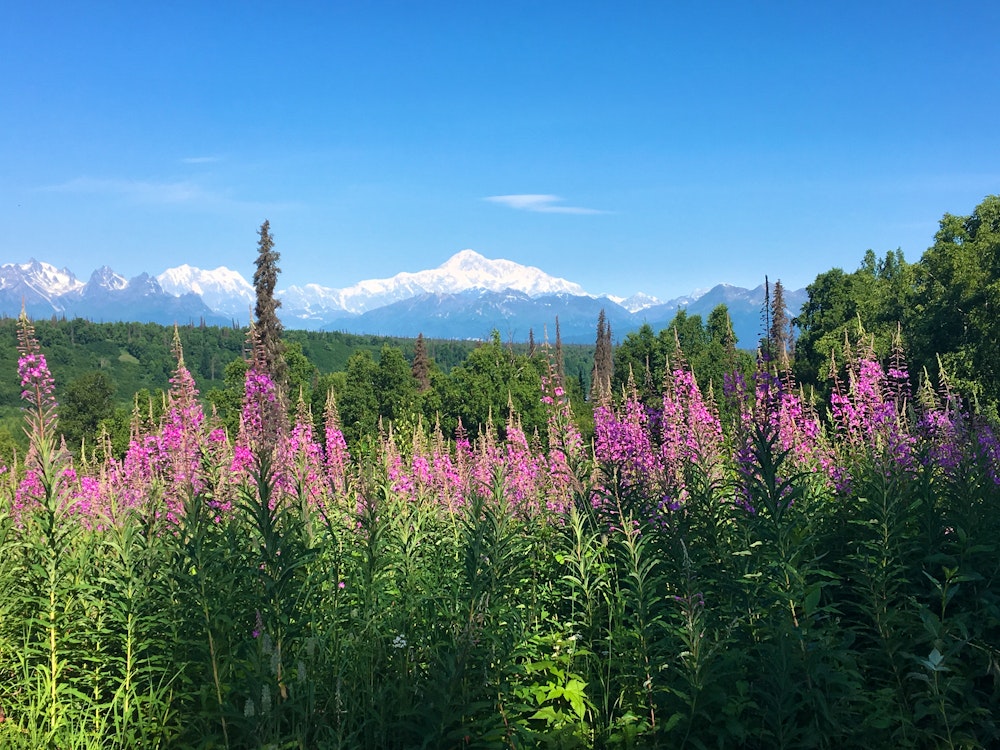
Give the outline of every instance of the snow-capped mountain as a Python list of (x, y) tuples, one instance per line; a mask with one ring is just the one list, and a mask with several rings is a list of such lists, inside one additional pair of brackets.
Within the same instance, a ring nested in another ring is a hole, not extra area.
[(292, 286), (280, 292), (284, 308), (318, 314), (339, 310), (359, 314), (396, 302), (427, 294), (455, 294), (477, 289), (497, 292), (507, 290), (517, 291), (531, 297), (554, 294), (568, 294), (578, 296), (590, 296), (579, 285), (561, 278), (551, 276), (536, 268), (501, 259), (490, 260), (469, 248), (454, 255), (438, 268), (416, 272), (402, 272), (390, 278), (362, 281), (350, 287), (338, 290), (311, 284), (301, 287)]
[(630, 312), (635, 313), (653, 306), (663, 304), (660, 300), (655, 297), (642, 292), (639, 292), (627, 298), (610, 296), (606, 297)]
[(38, 305), (52, 305), (55, 310), (59, 312), (58, 297), (83, 287), (84, 283), (78, 279), (67, 269), (58, 269), (50, 264), (31, 259), (27, 264), (0, 264), (0, 299), (5, 310), (9, 308), (9, 303), (15, 303), (19, 313), (22, 302), (28, 309)]
[(47, 317), (55, 315), (86, 318), (97, 321), (125, 321), (155, 322), (164, 324), (198, 322), (202, 320), (209, 324), (224, 325), (231, 323), (231, 318), (214, 313), (197, 294), (186, 293), (181, 295), (165, 293), (156, 279), (144, 273), (130, 280), (105, 266), (94, 271), (86, 284), (66, 269), (58, 269), (47, 263), (32, 260), (24, 264), (0, 264), (0, 313), (12, 316), (19, 314), (22, 308), (32, 317)]
[[(416, 272), (404, 272), (390, 278), (366, 280), (340, 290), (313, 284), (276, 291), (285, 327), (369, 334), (424, 336), (455, 338), (486, 338), (494, 328), (513, 340), (526, 340), (530, 329), (538, 340), (554, 337), (556, 316), (566, 343), (593, 343), (598, 312), (603, 308), (617, 341), (646, 322), (655, 329), (665, 328), (681, 308), (705, 318), (719, 304), (726, 304), (739, 342), (752, 348), (760, 334), (760, 311), (764, 298), (763, 286), (751, 290), (725, 284), (664, 302), (642, 292), (625, 299), (591, 294), (575, 283), (508, 260), (490, 260), (471, 250), (462, 250), (437, 268)], [(18, 315), (22, 304), (32, 317), (75, 316), (100, 321), (122, 320), (164, 323), (247, 324), (255, 298), (255, 290), (242, 275), (223, 266), (209, 271), (186, 265), (169, 268), (155, 277), (145, 273), (129, 280), (105, 266), (95, 270), (86, 284), (79, 281), (70, 271), (33, 260), (28, 263), (0, 265), (0, 314)], [(793, 315), (805, 300), (805, 290), (786, 290), (787, 306)]]
[(105, 265), (94, 271), (84, 288), (92, 294), (99, 290), (103, 290), (109, 292), (121, 291), (127, 288), (129, 284), (128, 279), (116, 273), (109, 267)]
[(186, 264), (167, 269), (155, 278), (164, 292), (177, 296), (189, 293), (197, 294), (207, 306), (218, 313), (246, 320), (255, 302), (255, 292), (253, 286), (239, 273), (224, 266), (220, 266), (213, 270), (204, 270)]

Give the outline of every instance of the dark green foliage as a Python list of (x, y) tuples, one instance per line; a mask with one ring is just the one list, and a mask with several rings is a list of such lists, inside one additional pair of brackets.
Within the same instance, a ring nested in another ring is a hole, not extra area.
[(237, 358), (228, 363), (224, 372), (224, 387), (211, 389), (206, 395), (207, 400), (216, 411), (230, 435), (236, 435), (238, 431), (241, 412), (244, 399), (246, 373), (250, 366), (244, 358)]
[[(173, 329), (155, 324), (95, 323), (79, 319), (68, 321), (40, 321), (36, 328), (57, 383), (57, 400), (65, 404), (66, 386), (75, 380), (100, 371), (114, 384), (113, 410), (103, 416), (103, 428), (94, 428), (78, 435), (92, 447), (101, 429), (110, 432), (115, 456), (121, 456), (127, 446), (130, 421), (138, 401), (140, 413), (158, 412), (176, 362), (171, 349)], [(381, 352), (387, 347), (401, 353), (411, 372), (416, 350), (416, 340), (354, 335), (335, 332), (284, 331), (285, 359), (288, 366), (290, 405), (296, 402), (301, 391), (317, 419), (321, 418), (328, 388), (336, 382), (338, 399), (351, 355), (366, 350), (374, 361), (381, 361)], [(231, 435), (238, 429), (246, 369), (246, 329), (186, 326), (177, 329), (187, 364), (205, 401), (216, 409)], [(445, 411), (466, 398), (449, 373), (482, 344), (462, 341), (424, 340), (430, 388), (403, 402), (412, 404), (413, 415), (420, 414), (431, 425), (440, 417), (447, 430), (453, 430), (458, 416)], [(20, 423), (20, 391), (14, 378), (0, 379), (0, 414), (11, 420), (7, 428), (21, 454), (26, 446)], [(0, 318), (0, 341), (7, 339), (10, 346), (0, 346), (0, 367), (16, 372), (15, 320)], [(591, 372), (594, 347), (563, 345), (566, 366), (571, 373)], [(575, 407), (587, 422), (583, 392), (570, 377), (566, 383)], [(527, 357), (527, 346), (508, 347), (520, 358)], [(503, 410), (493, 416), (506, 419), (506, 392), (502, 399)], [(395, 398), (384, 389), (387, 403)], [(536, 370), (541, 368), (541, 359), (536, 359)], [(389, 359), (400, 365), (394, 353)]]
[(343, 392), (336, 394), (343, 432), (349, 444), (357, 444), (363, 436), (374, 436), (377, 432), (380, 408), (375, 388), (375, 379), (378, 368), (367, 349), (353, 354), (348, 364)]
[(616, 396), (621, 395), (623, 387), (632, 379), (639, 389), (640, 395), (643, 401), (652, 401), (658, 397), (666, 362), (666, 354), (664, 350), (662, 340), (658, 339), (651, 326), (644, 323), (637, 331), (629, 333), (614, 352), (612, 390)]
[(893, 339), (900, 324), (908, 318), (915, 267), (907, 264), (899, 250), (888, 253), (880, 260), (870, 249), (857, 271), (849, 274), (840, 269), (832, 269), (820, 275), (807, 287), (808, 299), (792, 322), (801, 330), (795, 345), (794, 372), (799, 382), (822, 387), (826, 394), (825, 382), (832, 359), (841, 363), (845, 360), (844, 343), (846, 338), (856, 340), (861, 329), (868, 335), (877, 356), (885, 357), (891, 350)]
[(92, 439), (100, 422), (111, 417), (114, 411), (113, 397), (115, 390), (110, 378), (103, 372), (97, 371), (79, 377), (70, 382), (60, 404), (60, 428), (68, 446), (78, 452), (82, 443), (87, 439)]
[(934, 381), (943, 373), (962, 394), (995, 420), (1000, 399), (1000, 357), (998, 320), (1000, 264), (1000, 196), (987, 196), (969, 216), (944, 215), (933, 243), (916, 263), (908, 264), (898, 249), (880, 259), (869, 249), (857, 271), (848, 273), (836, 268), (819, 275), (807, 289), (809, 298), (794, 322), (801, 332), (795, 350), (795, 375), (802, 383), (818, 386), (825, 395), (831, 358), (843, 362), (845, 339), (856, 340), (863, 335), (879, 356), (886, 356), (901, 325), (913, 373), (927, 371)]
[(685, 362), (696, 375), (700, 386), (706, 394), (710, 391), (718, 398), (723, 393), (725, 376), (735, 371), (749, 374), (754, 368), (753, 358), (748, 352), (736, 349), (736, 340), (725, 305), (719, 305), (712, 311), (706, 325), (700, 315), (689, 315), (682, 308), (675, 316), (668, 327), (655, 334), (648, 324), (629, 334), (614, 352), (612, 392), (619, 397), (632, 377), (643, 401), (653, 407), (660, 401), (663, 382), (668, 366), (673, 369)]
[(455, 430), (458, 420), (473, 435), (489, 425), (502, 429), (512, 408), (520, 417), (526, 433), (530, 434), (536, 430), (544, 432), (547, 420), (540, 400), (541, 387), (540, 382), (543, 363), (538, 357), (532, 358), (516, 353), (502, 344), (498, 333), (494, 332), (492, 340), (474, 350), (462, 365), (454, 368), (450, 374), (448, 388), (442, 395), (443, 411), (441, 417), (442, 425), (449, 434)]
[(906, 330), (912, 331), (914, 356), (934, 375), (938, 370), (938, 355), (945, 372), (963, 392), (978, 399), (995, 417), (1000, 399), (1000, 253), (1000, 196), (989, 196), (968, 216), (944, 215), (932, 246), (926, 251), (916, 266), (911, 312), (906, 318)]
[(397, 422), (414, 413), (417, 386), (417, 382), (413, 376), (411, 366), (405, 359), (399, 349), (387, 345), (383, 348), (373, 378), (374, 394), (378, 404), (379, 417), (385, 421)]
[(814, 282), (807, 287), (808, 299), (798, 316), (794, 320), (801, 332), (797, 342), (796, 351), (795, 373), (800, 382), (814, 384), (820, 382), (825, 374), (824, 368), (829, 366), (831, 351), (843, 361), (842, 343), (845, 329), (857, 316), (857, 303), (853, 295), (854, 279), (841, 269), (835, 268), (819, 275)]

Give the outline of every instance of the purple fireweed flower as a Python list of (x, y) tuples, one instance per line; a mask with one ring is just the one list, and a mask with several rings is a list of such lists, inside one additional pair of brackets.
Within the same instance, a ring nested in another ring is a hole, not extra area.
[(962, 465), (969, 442), (968, 427), (960, 411), (954, 411), (948, 403), (942, 408), (925, 409), (920, 415), (916, 425), (916, 432), (925, 447), (923, 462), (926, 467), (938, 467), (947, 476), (955, 476)]
[[(646, 513), (651, 521), (670, 507), (671, 501), (676, 499), (667, 478), (663, 455), (654, 443), (655, 423), (633, 388), (617, 411), (606, 405), (601, 405), (594, 411), (595, 427), (594, 450), (595, 458), (601, 466), (605, 484), (616, 479), (617, 489), (645, 507), (641, 512)], [(598, 492), (594, 499), (595, 505), (599, 505), (604, 492)]]
[(21, 395), (26, 404), (25, 408), (29, 434), (34, 451), (40, 449), (42, 442), (55, 439), (57, 403), (54, 396), (55, 383), (27, 315), (22, 311), (18, 324), (18, 373), (22, 390)]
[(996, 433), (990, 425), (984, 423), (980, 425), (977, 431), (976, 440), (980, 459), (984, 464), (988, 476), (995, 486), (1000, 486), (1000, 442)]
[(383, 460), (388, 478), (393, 492), (408, 500), (416, 499), (416, 486), (401, 453), (396, 444), (394, 437), (390, 431), (389, 435), (383, 440), (382, 445)]
[(542, 379), (542, 401), (546, 408), (548, 445), (547, 455), (538, 455), (539, 464), (547, 478), (545, 506), (551, 513), (562, 514), (568, 509), (573, 493), (580, 489), (581, 483), (575, 472), (584, 458), (583, 439), (574, 421), (568, 396), (560, 385), (554, 364), (549, 359), (547, 373)]
[(12, 514), (16, 523), (21, 524), (24, 512), (32, 512), (42, 504), (50, 510), (61, 512), (65, 510), (68, 480), (62, 473), (70, 464), (69, 454), (63, 442), (57, 439), (57, 406), (54, 396), (54, 381), (27, 315), (22, 311), (18, 324), (18, 373), (20, 380), (29, 440), (29, 447), (24, 463), (26, 473), (15, 492)]
[(701, 466), (710, 476), (718, 477), (721, 469), (720, 462), (722, 451), (722, 428), (717, 414), (704, 400), (693, 374), (689, 370), (675, 369), (666, 377), (658, 428), (660, 438), (659, 449), (665, 474), (665, 482), (668, 490), (661, 505), (665, 509), (677, 509), (688, 496), (685, 477), (688, 467), (693, 464)]
[(430, 456), (432, 477), (430, 490), (433, 496), (438, 497), (444, 508), (450, 511), (456, 510), (464, 505), (469, 491), (468, 475), (460, 471), (460, 463), (457, 456), (453, 456), (439, 428), (436, 428), (434, 436)]
[(40, 471), (36, 468), (29, 468), (17, 485), (11, 510), (14, 521), (20, 525), (24, 514), (32, 512), (40, 507), (44, 491), (40, 476)]
[[(914, 452), (915, 438), (909, 433), (908, 424), (891, 392), (899, 390), (899, 383), (903, 380), (901, 371), (897, 371), (893, 379), (896, 385), (891, 384), (880, 363), (870, 358), (864, 357), (848, 363), (848, 388), (838, 388), (831, 398), (831, 416), (840, 440), (840, 447), (851, 453), (873, 456), (884, 462), (886, 471), (893, 467), (906, 473), (913, 473), (917, 467)], [(849, 461), (851, 456), (841, 453), (841, 461)]]
[[(829, 455), (821, 438), (821, 430), (815, 413), (793, 392), (791, 379), (784, 381), (760, 366), (754, 376), (754, 391), (750, 393), (743, 379), (734, 377), (733, 397), (738, 398), (739, 416), (736, 427), (734, 460), (737, 478), (736, 503), (750, 513), (758, 512), (754, 490), (765, 485), (761, 467), (765, 457), (760, 451), (770, 451), (781, 455), (781, 471), (773, 480), (781, 487), (789, 477), (803, 472), (821, 470), (829, 464)], [(787, 504), (790, 500), (791, 486), (786, 485), (782, 499), (769, 498), (766, 502)]]
[(251, 367), (246, 371), (243, 407), (241, 415), (238, 445), (245, 446), (253, 452), (273, 448), (275, 435), (270, 434), (274, 427), (275, 414), (278, 410), (278, 398), (277, 387), (269, 375)]
[(297, 405), (295, 424), (283, 443), (280, 453), (284, 459), (279, 464), (279, 474), (283, 475), (291, 486), (289, 490), (310, 505), (322, 505), (325, 496), (324, 487), (325, 472), (322, 447), (315, 441), (312, 414), (301, 395)]
[(189, 494), (200, 492), (206, 484), (200, 473), (202, 452), (205, 444), (202, 429), (204, 414), (198, 399), (198, 391), (194, 380), (185, 365), (179, 338), (175, 329), (174, 351), (178, 362), (170, 381), (170, 388), (167, 395), (167, 407), (154, 445), (160, 454), (154, 462), (154, 469), (161, 472), (164, 489), (164, 501), (168, 517), (175, 518), (181, 514), (185, 499)]
[(503, 465), (505, 470), (506, 490), (509, 496), (511, 507), (518, 513), (526, 517), (536, 515), (539, 509), (539, 485), (545, 473), (540, 464), (539, 459), (531, 449), (519, 420), (512, 413), (507, 423), (506, 438), (503, 454)]
[(504, 462), (498, 443), (498, 439), (495, 427), (490, 424), (481, 430), (473, 445), (464, 434), (456, 432), (456, 458), (460, 471), (466, 478), (467, 497), (473, 493), (489, 494), (495, 468)]
[(324, 435), (325, 439), (324, 461), (325, 477), (334, 495), (343, 495), (347, 488), (347, 475), (350, 459), (346, 441), (342, 431), (333, 391), (328, 393), (324, 414)]

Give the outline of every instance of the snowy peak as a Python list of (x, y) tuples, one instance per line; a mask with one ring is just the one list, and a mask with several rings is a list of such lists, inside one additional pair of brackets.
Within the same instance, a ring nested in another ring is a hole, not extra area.
[(114, 272), (110, 267), (105, 265), (94, 271), (86, 286), (111, 291), (120, 291), (124, 289), (128, 286), (128, 280), (123, 276)]
[(164, 292), (177, 296), (192, 293), (199, 295), (209, 308), (228, 315), (246, 316), (255, 298), (254, 288), (241, 274), (224, 266), (220, 266), (213, 270), (205, 270), (185, 264), (168, 269), (156, 277)]
[(152, 277), (147, 273), (144, 272), (127, 283), (127, 288), (137, 296), (147, 295), (152, 296), (163, 294), (162, 288), (156, 278)]
[(415, 272), (402, 272), (390, 278), (366, 280), (349, 287), (339, 290), (310, 285), (305, 288), (291, 287), (282, 294), (285, 307), (298, 307), (305, 298), (312, 299), (317, 308), (329, 310), (336, 309), (358, 314), (389, 304), (427, 294), (455, 294), (477, 289), (492, 291), (514, 290), (533, 298), (553, 294), (589, 296), (580, 286), (567, 280), (547, 275), (539, 269), (507, 260), (491, 260), (468, 248), (454, 255), (438, 268)]
[[(340, 290), (313, 283), (277, 291), (288, 327), (367, 334), (440, 336), (450, 338), (482, 338), (495, 328), (514, 338), (544, 331), (558, 315), (564, 342), (593, 342), (596, 316), (603, 308), (615, 334), (620, 338), (643, 323), (664, 329), (680, 309), (705, 319), (718, 304), (726, 303), (739, 343), (754, 346), (759, 334), (764, 288), (749, 289), (723, 284), (664, 302), (642, 292), (627, 298), (589, 295), (579, 285), (510, 260), (491, 260), (472, 250), (462, 250), (436, 268), (365, 281)], [(21, 309), (36, 317), (58, 314), (98, 320), (131, 320), (167, 324), (200, 321), (215, 325), (247, 324), (256, 295), (253, 287), (242, 275), (223, 266), (207, 271), (186, 264), (168, 269), (155, 277), (145, 273), (128, 280), (105, 265), (94, 272), (85, 285), (67, 270), (33, 260), (25, 264), (0, 264), (0, 313), (16, 316)], [(805, 290), (785, 290), (788, 310), (796, 311), (806, 299)]]
[(50, 264), (32, 259), (26, 264), (0, 264), (0, 289), (10, 294), (21, 294), (29, 301), (42, 300), (51, 301), (64, 294), (85, 286), (68, 269), (58, 269)]
[(639, 292), (627, 298), (615, 297), (609, 297), (607, 298), (619, 305), (631, 313), (636, 313), (651, 307), (663, 304), (658, 298), (642, 292)]
[(454, 255), (437, 269), (421, 273), (435, 280), (438, 286), (451, 286), (455, 288), (437, 290), (451, 292), (477, 288), (498, 291), (504, 289), (511, 289), (526, 293), (530, 298), (550, 294), (570, 294), (578, 296), (589, 296), (580, 286), (567, 280), (551, 276), (532, 266), (525, 266), (509, 260), (490, 260), (469, 248)]

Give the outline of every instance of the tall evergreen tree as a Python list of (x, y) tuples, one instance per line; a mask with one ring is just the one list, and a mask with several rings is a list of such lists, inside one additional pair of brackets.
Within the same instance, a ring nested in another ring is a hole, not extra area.
[(598, 317), (594, 364), (591, 380), (590, 398), (592, 402), (599, 403), (609, 398), (611, 394), (611, 381), (613, 373), (613, 357), (610, 325), (607, 320), (605, 311), (602, 307)]
[(277, 309), (282, 304), (274, 295), (278, 275), (281, 269), (277, 265), (281, 255), (274, 250), (274, 242), (270, 232), (269, 220), (265, 220), (259, 229), (258, 256), (255, 262), (256, 268), (253, 279), (256, 296), (255, 312), (256, 326), (264, 367), (277, 385), (283, 386), (286, 379), (286, 370), (283, 354), (283, 345), (281, 340), (282, 326), (277, 314)]
[(773, 359), (778, 363), (779, 369), (785, 370), (789, 369), (789, 361), (792, 351), (792, 339), (791, 326), (784, 298), (784, 288), (779, 278), (774, 284), (770, 299), (771, 308), (770, 313), (770, 329), (768, 333), (768, 339)]
[(758, 342), (759, 353), (765, 360), (769, 360), (773, 359), (773, 350), (770, 339), (771, 331), (771, 316), (772, 312), (771, 305), (771, 289), (768, 277), (765, 274), (764, 295), (764, 301), (761, 310), (761, 337)]
[(411, 370), (413, 377), (417, 382), (417, 386), (418, 392), (426, 392), (430, 387), (430, 363), (423, 334), (419, 333), (415, 343), (414, 357)]

